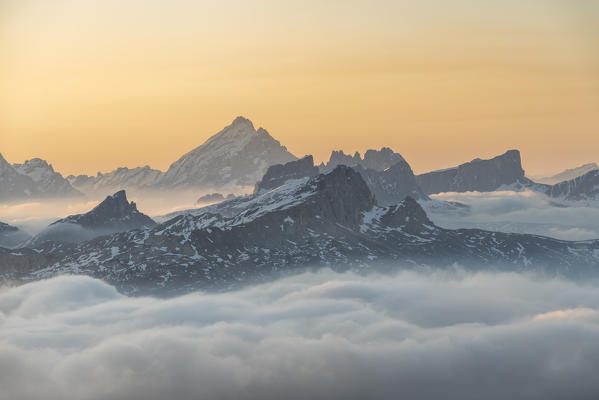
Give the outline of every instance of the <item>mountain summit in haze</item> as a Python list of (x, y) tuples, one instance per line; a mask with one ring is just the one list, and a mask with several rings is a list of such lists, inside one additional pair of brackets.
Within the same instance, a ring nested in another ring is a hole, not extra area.
[(75, 189), (60, 173), (56, 172), (52, 166), (45, 160), (38, 158), (34, 158), (21, 164), (12, 164), (16, 171), (31, 178), (36, 184), (39, 193), (49, 197), (53, 196), (60, 197), (73, 197), (82, 196), (82, 193)]
[(0, 153), (0, 202), (5, 201), (22, 201), (34, 199), (41, 199), (73, 197), (83, 196), (80, 192), (73, 188), (67, 180), (63, 178), (61, 174), (54, 171), (53, 167), (44, 160), (37, 158), (26, 161), (22, 164), (16, 164), (12, 165), (6, 161)]
[(154, 227), (156, 223), (148, 216), (138, 211), (136, 204), (128, 201), (125, 190), (121, 190), (109, 196), (88, 213), (72, 215), (54, 222), (32, 239), (32, 245), (40, 244), (46, 241), (52, 241), (72, 243), (91, 239), (98, 236), (137, 229)]
[(572, 169), (567, 169), (559, 173), (552, 176), (545, 177), (533, 178), (535, 182), (553, 185), (562, 182), (574, 179), (584, 175), (590, 171), (599, 170), (599, 166), (595, 163), (588, 163)]
[(281, 164), (298, 159), (262, 128), (255, 129), (251, 121), (243, 117), (237, 117), (232, 123), (208, 139), (205, 143), (184, 155), (172, 164), (166, 172), (160, 178), (158, 184), (163, 187), (216, 187), (229, 185), (244, 186), (252, 186), (261, 179), (268, 167), (275, 164)]

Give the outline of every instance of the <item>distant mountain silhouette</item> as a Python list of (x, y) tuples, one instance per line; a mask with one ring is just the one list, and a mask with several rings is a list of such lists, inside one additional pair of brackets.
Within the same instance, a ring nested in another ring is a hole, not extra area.
[(158, 180), (158, 185), (162, 187), (188, 188), (193, 187), (217, 187), (231, 185), (252, 186), (261, 179), (267, 168), (271, 165), (296, 160), (295, 156), (289, 152), (263, 128), (255, 129), (251, 121), (243, 117), (237, 117), (232, 123), (219, 132), (208, 139), (205, 143), (186, 154), (172, 164), (169, 168)]
[(565, 170), (559, 173), (552, 176), (532, 178), (535, 182), (552, 185), (555, 184), (576, 178), (594, 170), (599, 170), (599, 166), (595, 163), (588, 163), (575, 168)]
[(63, 198), (70, 197), (81, 197), (82, 193), (73, 188), (66, 179), (63, 178), (61, 174), (55, 172), (52, 166), (42, 159), (36, 158), (26, 161), (22, 164), (10, 165), (0, 153), (0, 201), (23, 201), (35, 199)]
[[(269, 191), (225, 201), (197, 210), (195, 214), (178, 215), (159, 225), (100, 237), (77, 244), (47, 242), (30, 249), (25, 248), (14, 251), (0, 250), (0, 279), (15, 281), (37, 279), (63, 273), (85, 274), (106, 280), (128, 294), (171, 295), (198, 289), (229, 289), (258, 280), (269, 279), (278, 274), (325, 266), (338, 270), (378, 268), (389, 269), (408, 268), (415, 265), (448, 266), (456, 263), (468, 269), (479, 270), (541, 271), (546, 274), (556, 274), (582, 278), (596, 276), (599, 265), (599, 241), (570, 242), (533, 235), (492, 232), (475, 229), (450, 230), (436, 226), (412, 197), (406, 197), (401, 203), (386, 207), (376, 206), (374, 197), (361, 175), (354, 169), (341, 165), (328, 173), (292, 180)], [(109, 209), (131, 208), (117, 195)], [(85, 218), (95, 221), (95, 217), (72, 218), (80, 224)]]
[(427, 195), (445, 192), (465, 192), (472, 191), (487, 192), (515, 185), (529, 185), (533, 182), (525, 178), (521, 163), (520, 151), (516, 150), (510, 150), (503, 154), (487, 160), (478, 158), (455, 167), (426, 173), (416, 176), (417, 183)]
[(137, 229), (153, 227), (156, 223), (149, 217), (138, 211), (135, 203), (127, 200), (126, 192), (122, 190), (110, 196), (87, 213), (72, 215), (54, 222), (32, 239), (30, 245), (38, 245), (46, 241), (53, 241), (73, 243), (88, 240), (98, 236)]
[(109, 193), (113, 193), (121, 188), (125, 188), (128, 190), (141, 190), (150, 188), (155, 184), (162, 174), (159, 170), (153, 169), (148, 166), (129, 169), (125, 167), (118, 168), (108, 173), (104, 173), (98, 172), (96, 176), (80, 175), (76, 176), (70, 175), (66, 178), (74, 187), (83, 192), (90, 195), (99, 195), (104, 196)]

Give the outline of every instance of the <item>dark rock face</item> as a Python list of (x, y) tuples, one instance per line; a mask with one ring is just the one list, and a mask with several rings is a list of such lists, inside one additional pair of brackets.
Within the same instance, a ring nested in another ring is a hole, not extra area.
[(210, 138), (203, 144), (175, 161), (160, 178), (157, 183), (159, 187), (177, 187), (181, 188), (196, 187), (220, 187), (229, 185), (252, 186), (259, 180), (270, 165), (280, 164), (295, 160), (295, 156), (290, 153), (263, 128), (254, 129), (252, 122), (242, 117), (237, 117), (231, 124)]
[(338, 223), (344, 226), (355, 227), (361, 223), (361, 213), (370, 209), (375, 205), (375, 199), (367, 185), (359, 174), (351, 168), (344, 166), (339, 166), (329, 173), (317, 176), (313, 181), (314, 188), (316, 195), (308, 199), (305, 203), (308, 215), (318, 215), (319, 219), (323, 219)]
[(318, 168), (314, 166), (313, 157), (309, 155), (296, 161), (291, 161), (285, 164), (278, 164), (269, 167), (262, 179), (255, 185), (254, 193), (258, 193), (262, 191), (267, 191), (282, 185), (287, 181), (293, 179), (298, 179), (306, 177), (312, 177), (318, 175)]
[(104, 236), (78, 244), (47, 243), (32, 250), (6, 251), (0, 248), (0, 279), (20, 281), (43, 278), (63, 273), (85, 274), (103, 279), (129, 294), (174, 295), (198, 289), (225, 290), (259, 280), (270, 279), (275, 275), (312, 267), (327, 266), (337, 270), (379, 268), (386, 270), (424, 265), (433, 266), (447, 266), (458, 263), (468, 269), (539, 270), (545, 273), (580, 277), (597, 276), (599, 272), (599, 241), (569, 242), (532, 235), (500, 233), (473, 229), (450, 230), (435, 226), (417, 202), (410, 197), (391, 207), (378, 207), (360, 174), (348, 167), (340, 166), (330, 173), (291, 181), (268, 192), (229, 200), (201, 209), (197, 215), (180, 215), (154, 227)]
[(12, 248), (22, 244), (32, 237), (18, 228), (2, 222), (0, 222), (0, 247)]
[(475, 191), (484, 192), (493, 191), (501, 187), (516, 184), (522, 184), (526, 185), (533, 182), (524, 177), (524, 171), (522, 168), (520, 154), (518, 150), (510, 150), (503, 154), (488, 160), (476, 159), (453, 168), (444, 170), (434, 171), (416, 176), (417, 183), (426, 195), (445, 192), (460, 192)]
[[(332, 159), (332, 164), (339, 162), (339, 165), (349, 165), (360, 174), (371, 192), (375, 197), (378, 204), (383, 206), (398, 203), (408, 196), (421, 200), (427, 200), (428, 198), (419, 187), (412, 170), (408, 163), (401, 156), (384, 147), (381, 151), (368, 150), (363, 161), (359, 155), (352, 157), (346, 156), (341, 152), (333, 152)], [(276, 188), (289, 180), (317, 176), (318, 168), (314, 166), (312, 156), (307, 156), (299, 160), (282, 165), (271, 166), (261, 181), (255, 186), (254, 194)], [(383, 170), (362, 166), (367, 165), (379, 168), (396, 159), (400, 159), (396, 163)], [(358, 163), (353, 162), (358, 159)]]
[(549, 186), (545, 186), (545, 192), (548, 196), (567, 199), (565, 200), (592, 200), (599, 199), (599, 170), (592, 170), (585, 174), (576, 178), (553, 185)]
[(125, 191), (121, 190), (113, 195), (109, 196), (97, 206), (87, 213), (83, 214), (72, 215), (53, 223), (47, 228), (32, 239), (31, 247), (47, 241), (76, 242), (88, 240), (98, 236), (137, 229), (154, 227), (156, 223), (148, 216), (138, 211), (135, 202), (128, 202)]
[(409, 196), (418, 200), (428, 200), (428, 196), (422, 191), (418, 184), (411, 168), (406, 161), (401, 161), (382, 171), (366, 168), (359, 165), (353, 168), (359, 172), (371, 191), (374, 195), (378, 205), (385, 206), (399, 203)]
[(377, 171), (383, 171), (398, 163), (406, 163), (405, 159), (398, 153), (393, 152), (390, 148), (384, 147), (379, 150), (367, 150), (363, 159), (357, 151), (353, 156), (347, 155), (341, 150), (337, 151), (333, 151), (327, 164), (325, 165), (321, 165), (321, 172), (331, 170), (339, 165), (354, 166), (360, 166), (367, 169), (371, 169)]

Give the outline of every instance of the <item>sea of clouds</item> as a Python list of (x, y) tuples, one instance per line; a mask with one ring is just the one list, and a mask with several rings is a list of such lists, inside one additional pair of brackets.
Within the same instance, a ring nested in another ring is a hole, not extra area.
[(88, 277), (66, 276), (0, 289), (0, 399), (275, 399), (361, 398), (458, 399), (598, 399), (599, 392), (599, 287), (594, 283), (582, 283), (510, 273), (420, 272), (404, 271), (394, 275), (359, 275), (326, 271), (307, 273), (232, 292), (215, 294), (197, 293), (169, 299), (124, 297), (108, 284)]
[(470, 206), (470, 212), (466, 214), (457, 212), (436, 212), (425, 205), (430, 217), (437, 225), (451, 229), (466, 228), (477, 228), (496, 231), (537, 234), (565, 240), (583, 240), (599, 238), (599, 202), (558, 202), (540, 193), (528, 190), (524, 191), (468, 192), (464, 193), (446, 193), (430, 196), (437, 200), (459, 202)]

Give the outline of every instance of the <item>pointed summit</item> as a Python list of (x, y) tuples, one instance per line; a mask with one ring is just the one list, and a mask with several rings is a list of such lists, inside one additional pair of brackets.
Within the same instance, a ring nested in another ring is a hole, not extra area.
[(61, 174), (55, 171), (51, 164), (44, 160), (39, 158), (33, 158), (21, 164), (14, 164), (13, 166), (18, 173), (30, 177), (35, 183), (40, 194), (46, 197), (81, 197), (82, 193), (73, 188), (68, 180), (64, 178)]
[(232, 123), (208, 139), (205, 143), (184, 155), (170, 166), (166, 173), (159, 179), (159, 185), (163, 187), (208, 187), (212, 188), (226, 186), (252, 186), (259, 180), (270, 165), (279, 164), (295, 160), (295, 156), (290, 153), (262, 127), (255, 131), (253, 123), (248, 119), (240, 116), (234, 119)]
[(34, 246), (46, 241), (77, 242), (88, 240), (98, 236), (137, 229), (154, 227), (156, 223), (148, 216), (138, 211), (135, 202), (128, 202), (125, 190), (121, 190), (108, 197), (87, 213), (72, 215), (51, 224), (33, 239), (30, 245)]
[(251, 127), (252, 131), (254, 128), (253, 123), (248, 119), (242, 116), (237, 116), (229, 126), (236, 126), (243, 125)]

